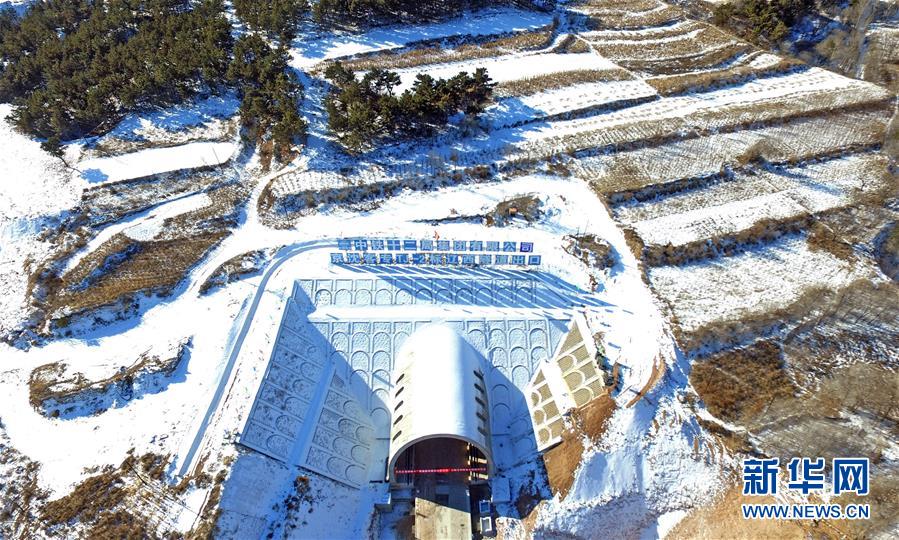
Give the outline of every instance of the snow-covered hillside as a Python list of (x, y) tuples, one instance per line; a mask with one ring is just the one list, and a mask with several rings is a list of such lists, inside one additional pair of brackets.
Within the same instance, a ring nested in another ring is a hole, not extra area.
[[(882, 150), (896, 97), (884, 87), (767, 53), (660, 0), (582, 0), (560, 3), (551, 11), (494, 7), (435, 22), (335, 30), (307, 22), (289, 46), (290, 65), (306, 86), (299, 113), (309, 122), (309, 138), (289, 163), (269, 165), (248, 137), (237, 96), (227, 93), (129, 115), (105, 134), (68, 142), (58, 158), (12, 127), (11, 104), (0, 105), (0, 338), (0, 462), (2, 537), (90, 537), (104, 523), (89, 494), (107, 493), (95, 503), (173, 537), (403, 538), (406, 499), (385, 503), (389, 488), (374, 456), (389, 446), (389, 411), (376, 403), (390, 395), (392, 358), (384, 359), (414, 325), (439, 320), (482, 336), (497, 460), (493, 516), (501, 538), (689, 537), (710, 511), (728, 516), (740, 458), (751, 453), (781, 456), (782, 432), (833, 421), (855, 422), (876, 435), (896, 423), (895, 411), (840, 389), (837, 369), (872, 369), (858, 372), (886, 396), (897, 365), (896, 283), (885, 272), (896, 244), (896, 178)], [(477, 120), (458, 114), (434, 134), (347, 153), (327, 128), (325, 68), (338, 60), (360, 73), (381, 66), (399, 73), (401, 93), (422, 74), (440, 78), (484, 68), (495, 83), (494, 98)], [(526, 393), (556, 352), (545, 345), (525, 348), (476, 326), (502, 323), (509, 336), (551, 321), (568, 322), (582, 316), (598, 353), (591, 364), (603, 379), (600, 397), (564, 413), (557, 444), (538, 452)], [(331, 264), (340, 238), (534, 242), (540, 269), (491, 265), (470, 270), (473, 282), (500, 283), (490, 302), (448, 299), (453, 265), (375, 269)], [(342, 453), (335, 442), (331, 463), (352, 462), (375, 480), (346, 481), (329, 465), (315, 466), (310, 447), (325, 448), (321, 433), (351, 437), (325, 424), (326, 396), (352, 396), (341, 426), (388, 421), (388, 432)], [(284, 354), (299, 354), (307, 328), (328, 336), (308, 349), (320, 374), (271, 393), (269, 382)], [(258, 406), (288, 411), (265, 425), (280, 450), (264, 453), (248, 433)], [(893, 481), (897, 455), (881, 435), (864, 437), (858, 451), (880, 456), (884, 486)], [(756, 388), (750, 350), (779, 354), (764, 376), (787, 389)], [(879, 521), (838, 529), (845, 536), (890, 534)], [(723, 373), (732, 384), (722, 389), (694, 376), (694, 366)], [(530, 281), (551, 292), (521, 304)], [(734, 536), (762, 534), (738, 520)], [(821, 532), (817, 525), (799, 524), (806, 535)], [(435, 290), (405, 284), (427, 279)]]

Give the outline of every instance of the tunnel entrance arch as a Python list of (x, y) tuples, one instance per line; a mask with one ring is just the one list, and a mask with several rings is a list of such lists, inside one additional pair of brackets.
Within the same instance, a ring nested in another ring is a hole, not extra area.
[(391, 436), (388, 464), (388, 480), (393, 484), (411, 484), (424, 475), (440, 476), (442, 480), (468, 484), (486, 481), (493, 471), (488, 399), (480, 355), (459, 334), (445, 325), (429, 324), (417, 330), (407, 339), (397, 354), (393, 379)]

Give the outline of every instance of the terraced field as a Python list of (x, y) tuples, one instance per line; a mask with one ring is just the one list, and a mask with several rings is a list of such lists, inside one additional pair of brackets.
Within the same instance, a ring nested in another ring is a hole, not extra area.
[[(290, 213), (306, 206), (387, 196), (399, 189), (428, 189), (449, 183), (500, 180), (523, 171), (546, 168), (581, 178), (609, 203), (614, 219), (631, 233), (649, 270), (647, 277), (661, 299), (671, 305), (686, 347), (691, 333), (742, 317), (756, 317), (776, 303), (821, 286), (836, 287), (862, 276), (881, 278), (872, 259), (861, 256), (875, 248), (842, 240), (830, 216), (847, 210), (878, 215), (866, 221), (871, 238), (896, 212), (881, 206), (894, 195), (896, 183), (880, 151), (894, 107), (892, 94), (881, 87), (770, 54), (707, 23), (689, 19), (681, 9), (657, 0), (593, 0), (568, 3), (550, 26), (463, 41), (437, 39), (395, 51), (342, 59), (358, 70), (380, 67), (398, 70), (406, 87), (420, 74), (442, 77), (484, 66), (497, 84), (495, 104), (488, 109), (481, 130), (445, 133), (421, 151), (409, 153), (407, 144), (372, 152), (355, 171), (291, 173), (273, 181), (262, 213), (274, 222), (289, 223)], [(759, 297), (763, 274), (774, 280), (789, 275), (790, 293), (774, 287)], [(711, 309), (707, 303), (726, 296), (728, 309)], [(819, 250), (821, 227), (829, 231), (830, 246)]]
[(677, 247), (723, 235), (731, 235), (751, 227), (762, 220), (786, 221), (803, 215), (820, 213), (852, 203), (854, 195), (869, 190), (873, 191), (888, 186), (884, 174), (888, 160), (876, 153), (871, 153), (830, 160), (798, 167), (786, 167), (736, 174), (726, 180), (710, 183), (699, 188), (676, 192), (639, 203), (618, 208), (616, 214), (620, 222), (632, 226), (647, 245), (668, 245)]
[[(546, 11), (493, 7), (457, 19), (352, 30), (301, 32), (289, 51), (305, 87), (300, 112), (309, 123), (308, 140), (284, 168), (272, 172), (241, 133), (238, 100), (205, 100), (187, 109), (130, 116), (113, 132), (77, 149), (59, 173), (79, 186), (70, 210), (48, 221), (25, 279), (34, 328), (13, 337), (28, 346), (66, 336), (75, 348), (50, 349), (55, 366), (59, 350), (91, 356), (95, 335), (125, 358), (160, 330), (180, 339), (195, 324), (188, 384), (173, 384), (173, 405), (158, 410), (183, 416), (191, 426), (159, 424), (171, 442), (157, 444), (161, 455), (177, 446), (180, 472), (214, 477), (213, 496), (186, 510), (212, 523), (219, 503), (238, 521), (248, 516), (229, 497), (246, 494), (218, 453), (215, 468), (204, 468), (209, 449), (233, 448), (235, 430), (263, 373), (258, 364), (276, 334), (255, 324), (277, 324), (284, 295), (269, 294), (299, 270), (325, 273), (326, 257), (288, 259), (326, 246), (325, 238), (375, 234), (450, 238), (445, 232), (535, 235), (545, 250), (542, 268), (576, 276), (603, 304), (589, 321), (608, 373), (608, 402), (592, 413), (602, 429), (562, 434), (574, 444), (545, 463), (550, 485), (569, 483), (558, 497), (539, 493), (534, 474), (508, 485), (505, 504), (522, 515), (499, 536), (591, 537), (598, 529), (618, 538), (660, 533), (664, 521), (702, 505), (745, 454), (793, 457), (796, 449), (825, 458), (846, 448), (895, 464), (895, 373), (899, 366), (899, 183), (896, 176), (896, 95), (883, 87), (768, 53), (661, 0), (571, 0)], [(350, 156), (329, 131), (324, 72), (336, 60), (360, 74), (377, 68), (398, 72), (400, 93), (422, 75), (443, 78), (484, 67), (496, 85), (491, 103), (477, 118), (459, 113), (425, 137), (387, 140), (381, 145)], [(316, 485), (316, 515), (323, 532), (337, 514), (364, 503)], [(299, 523), (307, 513), (275, 492), (258, 496), (263, 514)], [(255, 489), (276, 474), (242, 457), (233, 469)], [(895, 489), (873, 503), (896, 516)], [(129, 406), (146, 413), (159, 402), (137, 400)], [(375, 373), (372, 384), (385, 393), (390, 378)], [(300, 489), (296, 469), (284, 467), (285, 480)], [(899, 486), (896, 468), (877, 484)], [(321, 312), (332, 318), (346, 307), (337, 303)], [(87, 434), (88, 417), (68, 424)], [(129, 441), (150, 439), (134, 430)], [(515, 369), (510, 380), (528, 382)]]
[[(667, 190), (678, 189), (681, 184), (694, 184), (722, 175), (722, 166), (741, 167), (754, 160), (763, 159), (767, 162), (781, 164), (860, 149), (875, 148), (882, 143), (890, 110), (884, 107), (855, 112), (840, 112), (779, 123), (768, 127), (741, 129), (681, 140), (608, 155), (601, 155), (579, 159), (574, 170), (581, 176), (591, 178), (594, 187), (615, 202), (630, 199), (652, 197)], [(816, 137), (808, 137), (808, 133), (814, 133)]]

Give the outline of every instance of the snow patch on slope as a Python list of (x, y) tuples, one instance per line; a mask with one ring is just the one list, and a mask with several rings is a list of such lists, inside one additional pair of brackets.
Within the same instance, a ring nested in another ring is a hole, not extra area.
[(735, 320), (788, 305), (815, 287), (838, 289), (855, 279), (876, 277), (871, 269), (842, 260), (825, 251), (811, 251), (804, 236), (787, 238), (770, 245), (763, 250), (753, 250), (721, 260), (717, 259), (680, 266), (669, 266), (654, 268), (649, 271), (650, 280), (661, 295), (669, 300), (683, 330), (689, 332), (715, 321)]
[(399, 48), (416, 41), (462, 35), (476, 36), (532, 30), (550, 24), (552, 20), (552, 13), (515, 9), (487, 9), (474, 14), (467, 14), (447, 21), (428, 24), (393, 26), (372, 29), (361, 34), (341, 34), (331, 33), (324, 35), (306, 34), (299, 39), (304, 39), (303, 47), (292, 47), (292, 65), (298, 69), (308, 69), (321, 61), (352, 55)]
[(492, 81), (499, 83), (561, 72), (579, 70), (620, 70), (620, 66), (605, 58), (591, 53), (568, 54), (550, 53), (541, 54), (511, 55), (490, 58), (462, 61), (396, 70), (401, 79), (401, 83), (397, 88), (397, 92), (401, 92), (411, 87), (419, 73), (426, 73), (436, 78), (448, 79), (463, 71), (472, 73), (479, 68), (486, 68)]
[(3, 151), (0, 155), (0, 290), (4, 291), (4, 300), (0, 305), (0, 333), (11, 330), (21, 323), (27, 312), (26, 290), (28, 277), (25, 267), (26, 261), (42, 259), (50, 246), (37, 238), (43, 230), (54, 225), (67, 209), (77, 205), (84, 182), (70, 177), (62, 161), (42, 150), (39, 143), (17, 132), (8, 117), (12, 110), (10, 105), (0, 103), (0, 138), (3, 142)]
[(162, 173), (195, 168), (221, 165), (229, 161), (239, 148), (237, 142), (198, 142), (165, 148), (152, 148), (118, 156), (94, 158), (83, 161), (78, 166), (81, 171), (81, 177), (92, 183), (104, 183), (144, 177)]
[(598, 530), (611, 537), (633, 537), (638, 531), (651, 538), (662, 536), (684, 516), (686, 511), (710, 500), (723, 484), (722, 460), (728, 460), (716, 447), (707, 445), (702, 439), (699, 427), (681, 403), (671, 396), (672, 387), (668, 386), (652, 393), (659, 398), (658, 405), (645, 398), (631, 408), (619, 408), (610, 422), (610, 430), (599, 444), (587, 450), (577, 471), (571, 492), (565, 500), (554, 499), (541, 509), (535, 530), (548, 534), (570, 534), (582, 537), (592, 537)]

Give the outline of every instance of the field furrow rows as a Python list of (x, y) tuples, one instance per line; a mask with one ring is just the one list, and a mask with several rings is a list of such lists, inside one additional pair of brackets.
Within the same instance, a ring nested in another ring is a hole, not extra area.
[[(781, 168), (737, 174), (734, 179), (640, 203), (620, 206), (615, 209), (615, 216), (621, 222), (634, 225), (639, 230), (646, 230), (651, 237), (665, 239), (665, 226), (680, 222), (689, 223), (695, 219), (703, 220), (713, 216), (726, 218), (730, 209), (736, 216), (741, 204), (780, 194), (789, 200), (784, 206), (799, 206), (802, 211), (819, 212), (843, 204), (856, 192), (875, 190), (883, 184), (882, 173), (886, 166), (886, 159), (879, 153), (867, 153), (807, 165), (802, 167)], [(675, 245), (680, 227), (669, 229), (668, 240)]]
[[(748, 230), (761, 221), (774, 223), (847, 205), (853, 201), (853, 196), (882, 187), (885, 160), (877, 154), (868, 154), (797, 168), (761, 173), (753, 177), (738, 176), (735, 180), (720, 183), (654, 203), (637, 205), (631, 215), (622, 214), (622, 221), (629, 222), (647, 246), (684, 246), (708, 239), (714, 239)], [(644, 206), (647, 214), (641, 214)], [(639, 221), (627, 221), (635, 217)], [(737, 184), (742, 188), (732, 189)]]
[(842, 109), (880, 103), (889, 99), (889, 94), (877, 86), (836, 76), (810, 77), (806, 74), (796, 74), (783, 77), (753, 81), (738, 88), (660, 100), (619, 111), (567, 121), (559, 121), (500, 139), (527, 139), (515, 144), (515, 152), (507, 153), (529, 159), (561, 152), (575, 152), (596, 148), (613, 147), (635, 142), (644, 142), (678, 133), (708, 133), (752, 124), (761, 125), (784, 118), (816, 115)]
[[(762, 159), (769, 162), (780, 163), (809, 158), (851, 148), (868, 147), (882, 142), (890, 112), (887, 107), (880, 110), (855, 112), (827, 113), (816, 117), (804, 118), (774, 126), (721, 133), (672, 142), (668, 144), (611, 154), (586, 157), (576, 160), (571, 168), (575, 174), (590, 180), (596, 190), (613, 196), (611, 200), (628, 199), (630, 195), (645, 189), (652, 195), (653, 187), (688, 179), (706, 177), (721, 172), (722, 165), (742, 166), (750, 161)], [(817, 137), (808, 137), (808, 133), (815, 133)], [(613, 197), (620, 193), (625, 197)]]
[(805, 293), (817, 287), (840, 288), (856, 279), (871, 274), (868, 269), (837, 258), (825, 251), (812, 251), (803, 235), (785, 238), (772, 244), (723, 259), (679, 266), (667, 266), (649, 269), (649, 277), (652, 285), (671, 306), (682, 330), (687, 333), (696, 331), (707, 325), (724, 321), (744, 321), (749, 318), (765, 314), (796, 301)]
[(633, 80), (629, 81), (616, 81), (582, 84), (551, 90), (528, 96), (506, 98), (499, 100), (497, 104), (489, 109), (487, 115), (491, 124), (496, 128), (518, 125), (528, 121), (555, 117), (560, 115), (577, 113), (617, 103), (625, 103), (657, 97), (657, 91), (643, 81)]

